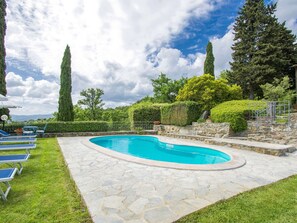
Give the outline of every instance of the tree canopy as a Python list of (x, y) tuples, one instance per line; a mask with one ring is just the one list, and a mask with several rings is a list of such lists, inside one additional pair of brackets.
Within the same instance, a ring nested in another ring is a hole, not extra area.
[(179, 91), (184, 85), (187, 81), (187, 78), (182, 77), (181, 79), (177, 80), (172, 80), (168, 78), (166, 74), (161, 73), (158, 77), (158, 78), (150, 80), (152, 81), (154, 96), (154, 101), (160, 103), (171, 103), (175, 101)]
[(72, 89), (71, 76), (71, 55), (69, 46), (67, 44), (64, 54), (61, 65), (60, 85), (59, 100), (58, 114), (57, 117), (58, 121), (73, 121), (74, 119), (74, 114), (72, 101), (71, 94)]
[(288, 74), (292, 75), (293, 79), (293, 72), (290, 68), (296, 61), (296, 43), (295, 45), (296, 36), (292, 34), (292, 32), (285, 27), (285, 23), (279, 23), (278, 20), (274, 14), (276, 10), (276, 4), (265, 5), (264, 0), (246, 0), (245, 4), (240, 10), (234, 26), (234, 43), (232, 47), (233, 51), (232, 56), (233, 62), (231, 62), (231, 71), (228, 75), (228, 79), (231, 83), (235, 83), (241, 86), (243, 90), (244, 96), (253, 99), (256, 94), (261, 96), (262, 92), (260, 86), (261, 85), (267, 82), (271, 83), (275, 77), (280, 78)]
[(242, 91), (239, 85), (228, 85), (227, 80), (222, 78), (215, 80), (214, 76), (209, 74), (205, 74), (201, 76), (195, 76), (189, 79), (187, 83), (184, 86), (179, 92), (177, 98), (178, 101), (193, 101), (197, 102), (201, 105), (203, 110), (209, 110), (218, 104), (224, 102), (224, 101), (242, 99)]
[(208, 42), (206, 52), (206, 58), (204, 64), (204, 74), (212, 74), (210, 75), (215, 76), (214, 71), (214, 61), (215, 59), (213, 54), (213, 50), (212, 43), (210, 42)]
[(104, 93), (103, 90), (102, 90), (98, 88), (89, 88), (87, 89), (82, 91), (81, 90), (80, 95), (85, 98), (79, 100), (78, 103), (78, 105), (86, 106), (85, 107), (88, 112), (88, 115), (91, 120), (98, 120), (101, 116), (104, 103), (103, 103), (101, 98)]
[(6, 15), (6, 2), (5, 0), (1, 0), (0, 3), (0, 94), (6, 96), (7, 92), (6, 87), (5, 75), (6, 77), (5, 69), (6, 71), (5, 56), (6, 58), (5, 43), (6, 25), (5, 17)]

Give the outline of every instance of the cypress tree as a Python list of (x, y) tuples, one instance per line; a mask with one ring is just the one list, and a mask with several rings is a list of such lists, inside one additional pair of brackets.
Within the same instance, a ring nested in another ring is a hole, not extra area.
[(213, 54), (213, 50), (212, 43), (210, 42), (208, 42), (206, 52), (206, 58), (204, 64), (204, 74), (212, 74), (210, 75), (215, 76), (214, 73), (214, 61), (215, 59)]
[(71, 55), (69, 46), (67, 44), (64, 54), (61, 66), (60, 84), (59, 101), (58, 115), (57, 117), (58, 121), (73, 121), (74, 119), (74, 114), (72, 101), (71, 94), (72, 87), (71, 80)]
[(232, 57), (234, 61), (230, 63), (231, 67), (231, 73), (229, 73), (228, 79), (231, 83), (235, 83), (241, 86), (245, 97), (253, 99), (255, 95), (261, 96), (262, 92), (260, 85), (273, 81), (274, 77), (283, 77), (289, 73), (290, 69), (296, 58), (296, 47), (294, 44), (296, 37), (285, 26), (285, 24), (280, 24), (274, 14), (276, 9), (276, 4), (267, 5), (266, 7), (263, 0), (246, 0), (245, 4), (240, 10), (234, 26), (234, 43), (232, 46), (233, 52)]
[(5, 50), (5, 46), (4, 42), (6, 31), (6, 23), (5, 19), (6, 13), (6, 1), (4, 0), (0, 0), (0, 94), (6, 96), (7, 92), (6, 87), (5, 75), (6, 76), (5, 72), (6, 68), (5, 59), (6, 54)]

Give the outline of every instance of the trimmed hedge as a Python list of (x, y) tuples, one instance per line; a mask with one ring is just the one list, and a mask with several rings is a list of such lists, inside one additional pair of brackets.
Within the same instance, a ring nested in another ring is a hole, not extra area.
[[(72, 132), (107, 132), (109, 127), (107, 122), (99, 121), (80, 121), (78, 122), (48, 122), (46, 132), (51, 133)], [(15, 129), (20, 128), (21, 128), (25, 125), (33, 125), (42, 128), (44, 127), (45, 123), (35, 122), (37, 123), (29, 123), (31, 124), (25, 123), (15, 123), (5, 126), (5, 130), (10, 132), (12, 133)]]
[(232, 100), (234, 101), (230, 101), (222, 103), (211, 109), (211, 120), (214, 122), (223, 123), (221, 122), (226, 122), (230, 123), (230, 127), (234, 132), (238, 132), (243, 131), (247, 129), (247, 119), (250, 112), (266, 108), (266, 102), (264, 101), (242, 100)]
[[(149, 125), (153, 126), (153, 121), (160, 121), (161, 119), (161, 114), (160, 107), (165, 106), (162, 104), (137, 104), (139, 105), (132, 106), (129, 110), (129, 118), (131, 125), (131, 127), (132, 129), (137, 128), (143, 128), (143, 125)], [(148, 128), (147, 126), (145, 127)]]
[(173, 125), (183, 126), (192, 124), (192, 122), (197, 120), (199, 118), (201, 111), (201, 107), (198, 103), (190, 101), (185, 101), (181, 102), (176, 102), (172, 104), (161, 107), (161, 122), (162, 124)]

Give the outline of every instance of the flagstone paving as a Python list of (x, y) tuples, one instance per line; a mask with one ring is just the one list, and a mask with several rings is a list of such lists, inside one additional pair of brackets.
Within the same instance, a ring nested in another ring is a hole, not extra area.
[[(183, 216), (220, 200), (228, 198), (245, 191), (274, 182), (292, 175), (297, 174), (297, 156), (293, 154), (285, 157), (277, 157), (269, 155), (260, 154), (255, 152), (232, 149), (227, 147), (220, 147), (222, 151), (233, 153), (244, 158), (247, 163), (242, 167), (236, 169), (221, 171), (196, 171), (172, 169), (148, 166), (129, 162), (110, 157), (86, 146), (81, 142), (91, 137), (67, 137), (63, 138), (57, 138), (71, 174), (81, 194), (85, 201), (94, 222), (97, 223), (120, 223), (124, 222), (131, 223), (169, 223)], [(176, 139), (172, 139), (165, 137), (160, 138), (176, 142), (181, 142), (191, 145), (195, 144), (200, 145), (202, 143), (186, 140)]]

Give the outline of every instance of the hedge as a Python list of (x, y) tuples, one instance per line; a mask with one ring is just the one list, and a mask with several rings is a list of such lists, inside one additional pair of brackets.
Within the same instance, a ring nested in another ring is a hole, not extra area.
[(221, 122), (226, 122), (230, 123), (230, 127), (234, 132), (238, 132), (243, 131), (247, 129), (247, 122), (248, 116), (252, 110), (253, 111), (254, 111), (267, 108), (266, 107), (266, 102), (264, 101), (242, 100), (232, 100), (234, 101), (229, 101), (222, 103), (211, 109), (211, 120), (214, 122), (223, 123)]
[[(138, 128), (144, 128), (146, 129), (152, 127), (153, 123), (153, 121), (160, 121), (161, 119), (161, 114), (160, 107), (165, 106), (162, 104), (138, 104), (140, 105), (132, 106), (129, 110), (129, 118), (131, 125), (131, 129)], [(147, 126), (150, 125), (152, 126)]]
[(172, 104), (161, 107), (161, 122), (162, 124), (173, 125), (183, 126), (192, 124), (192, 122), (197, 120), (199, 118), (201, 111), (201, 107), (198, 103), (190, 101), (185, 101), (181, 102), (176, 102)]
[[(80, 121), (78, 122), (48, 122), (48, 124), (46, 130), (47, 133), (52, 133), (71, 132), (107, 132), (109, 127), (107, 122), (101, 121)], [(35, 124), (34, 122), (29, 124), (27, 123), (13, 123), (5, 126), (5, 130), (11, 132), (18, 128), (22, 128), (25, 125), (33, 125), (42, 128), (44, 127), (45, 123), (36, 122)]]

